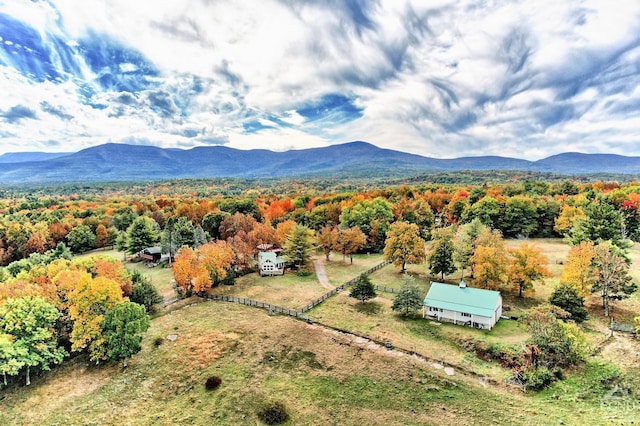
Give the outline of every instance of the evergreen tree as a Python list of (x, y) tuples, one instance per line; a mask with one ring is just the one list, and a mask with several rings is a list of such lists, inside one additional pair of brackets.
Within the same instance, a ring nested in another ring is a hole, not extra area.
[(127, 253), (134, 254), (140, 252), (140, 251), (155, 245), (158, 239), (158, 224), (152, 219), (145, 216), (139, 216), (132, 223), (127, 230)]
[(584, 208), (585, 218), (581, 220), (576, 220), (570, 232), (572, 243), (577, 244), (583, 241), (591, 241), (595, 242), (599, 240), (607, 241), (609, 240), (615, 245), (619, 246), (624, 245), (622, 232), (623, 226), (623, 214), (613, 206), (603, 200), (599, 200), (599, 202), (590, 203)]
[(193, 248), (195, 244), (195, 228), (193, 224), (187, 217), (182, 216), (177, 219), (174, 227), (176, 244), (178, 248), (185, 246)]
[(58, 259), (65, 259), (70, 260), (74, 257), (69, 249), (63, 242), (59, 242), (54, 249), (50, 250), (48, 253), (50, 261)]
[(223, 220), (227, 217), (231, 216), (229, 213), (221, 211), (217, 211), (215, 212), (210, 212), (205, 215), (202, 220), (202, 226), (205, 231), (209, 234), (211, 238), (216, 239), (216, 240), (220, 238), (219, 228)]
[(448, 227), (434, 232), (434, 239), (431, 246), (428, 258), (428, 263), (430, 271), (433, 275), (441, 274), (441, 279), (444, 280), (444, 276), (451, 274), (456, 270), (453, 259), (454, 249), (452, 232)]
[(571, 314), (570, 319), (577, 323), (581, 323), (585, 321), (588, 315), (586, 310), (584, 307), (584, 297), (580, 296), (577, 290), (571, 286), (566, 284), (562, 284), (556, 288), (549, 298), (549, 302), (553, 305), (557, 306)]
[(377, 295), (375, 289), (368, 276), (361, 274), (354, 284), (349, 295), (350, 297), (355, 298), (359, 300), (363, 303), (368, 300), (375, 298)]
[(201, 246), (207, 242), (209, 238), (209, 237), (204, 230), (200, 225), (199, 225), (194, 228), (194, 247), (197, 248)]
[(508, 199), (505, 204), (504, 213), (502, 220), (502, 228), (506, 237), (517, 237), (521, 235), (527, 237), (535, 231), (538, 226), (538, 215), (534, 202), (528, 197), (520, 196), (516, 196)]
[(127, 248), (127, 236), (126, 232), (122, 231), (118, 231), (115, 241), (116, 250), (121, 252), (125, 252), (125, 256), (126, 256)]
[(162, 233), (161, 238), (161, 253), (169, 253), (169, 264), (171, 265), (175, 254), (178, 250), (180, 248), (177, 244), (177, 240), (175, 230), (175, 224), (176, 220), (175, 217), (169, 217), (165, 223), (165, 227)]
[(399, 292), (394, 299), (392, 307), (392, 311), (398, 311), (403, 316), (407, 316), (411, 313), (423, 307), (423, 299), (418, 288), (415, 284), (415, 280), (412, 276), (405, 274), (403, 277), (403, 285)]
[(147, 313), (154, 313), (156, 309), (156, 305), (160, 303), (164, 300), (158, 293), (157, 289), (153, 285), (149, 279), (140, 272), (136, 270), (134, 270), (131, 277), (133, 284), (130, 299), (133, 302), (144, 306)]

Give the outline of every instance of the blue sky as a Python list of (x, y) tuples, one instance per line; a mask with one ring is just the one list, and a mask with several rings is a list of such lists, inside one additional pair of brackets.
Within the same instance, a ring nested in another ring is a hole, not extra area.
[(73, 151), (108, 142), (116, 142), (184, 148), (205, 145), (224, 145), (235, 148), (298, 149), (362, 140), (384, 147), (439, 158), (485, 155), (500, 155), (534, 160), (565, 151), (640, 155), (640, 1), (537, 1), (263, 0), (259, 1), (205, 0), (52, 0), (46, 1), (0, 0), (0, 153), (22, 151)]

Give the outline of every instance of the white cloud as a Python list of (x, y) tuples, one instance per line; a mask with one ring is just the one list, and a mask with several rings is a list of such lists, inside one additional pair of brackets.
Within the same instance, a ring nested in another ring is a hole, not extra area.
[[(36, 119), (5, 122), (0, 152), (24, 150), (49, 146), (53, 149), (77, 149), (109, 141), (145, 140), (163, 146), (189, 146), (200, 143), (226, 143), (233, 147), (278, 149), (310, 147), (363, 139), (384, 147), (432, 156), (503, 155), (535, 159), (563, 151), (610, 152), (639, 155), (637, 116), (640, 108), (640, 71), (636, 68), (640, 52), (640, 5), (636, 2), (608, 3), (596, 0), (580, 2), (538, 1), (534, 2), (414, 1), (363, 2), (361, 11), (353, 2), (249, 2), (192, 0), (183, 2), (144, 0), (54, 0), (50, 2), (4, 2), (0, 11), (33, 27), (43, 39), (42, 51), (52, 52), (51, 64), (61, 76), (42, 81), (38, 68), (25, 72), (23, 57), (39, 58), (27, 42), (4, 35), (0, 39), (0, 61), (14, 66), (0, 66), (0, 114), (20, 105), (36, 112)], [(126, 55), (111, 67), (93, 71), (87, 53), (78, 51), (91, 33), (115, 41), (142, 55), (159, 73), (135, 80), (146, 67)], [(327, 110), (321, 120), (309, 120), (298, 110), (331, 94), (343, 95), (360, 113), (346, 117), (342, 106), (322, 105)], [(59, 48), (60, 41), (76, 53), (71, 59)], [(111, 88), (97, 79), (122, 79)], [(253, 122), (262, 125), (258, 132), (246, 130)], [(50, 141), (64, 141), (64, 147), (46, 144)]]

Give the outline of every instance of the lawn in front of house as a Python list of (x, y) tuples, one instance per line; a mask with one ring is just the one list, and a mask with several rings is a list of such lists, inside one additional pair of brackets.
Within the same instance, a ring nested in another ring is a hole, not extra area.
[(262, 276), (256, 271), (237, 278), (234, 285), (220, 285), (211, 289), (209, 294), (220, 294), (251, 299), (294, 310), (300, 309), (327, 292), (329, 290), (320, 285), (314, 273), (313, 265), (309, 264), (308, 268), (313, 274), (303, 277), (297, 276), (295, 272), (287, 270), (284, 275)]

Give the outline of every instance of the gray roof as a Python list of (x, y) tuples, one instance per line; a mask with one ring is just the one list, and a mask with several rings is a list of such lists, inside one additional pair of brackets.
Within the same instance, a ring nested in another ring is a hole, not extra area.
[(424, 306), (432, 307), (471, 314), (486, 317), (493, 317), (496, 308), (501, 298), (500, 292), (496, 291), (473, 288), (434, 282), (432, 282), (429, 290), (423, 302)]

